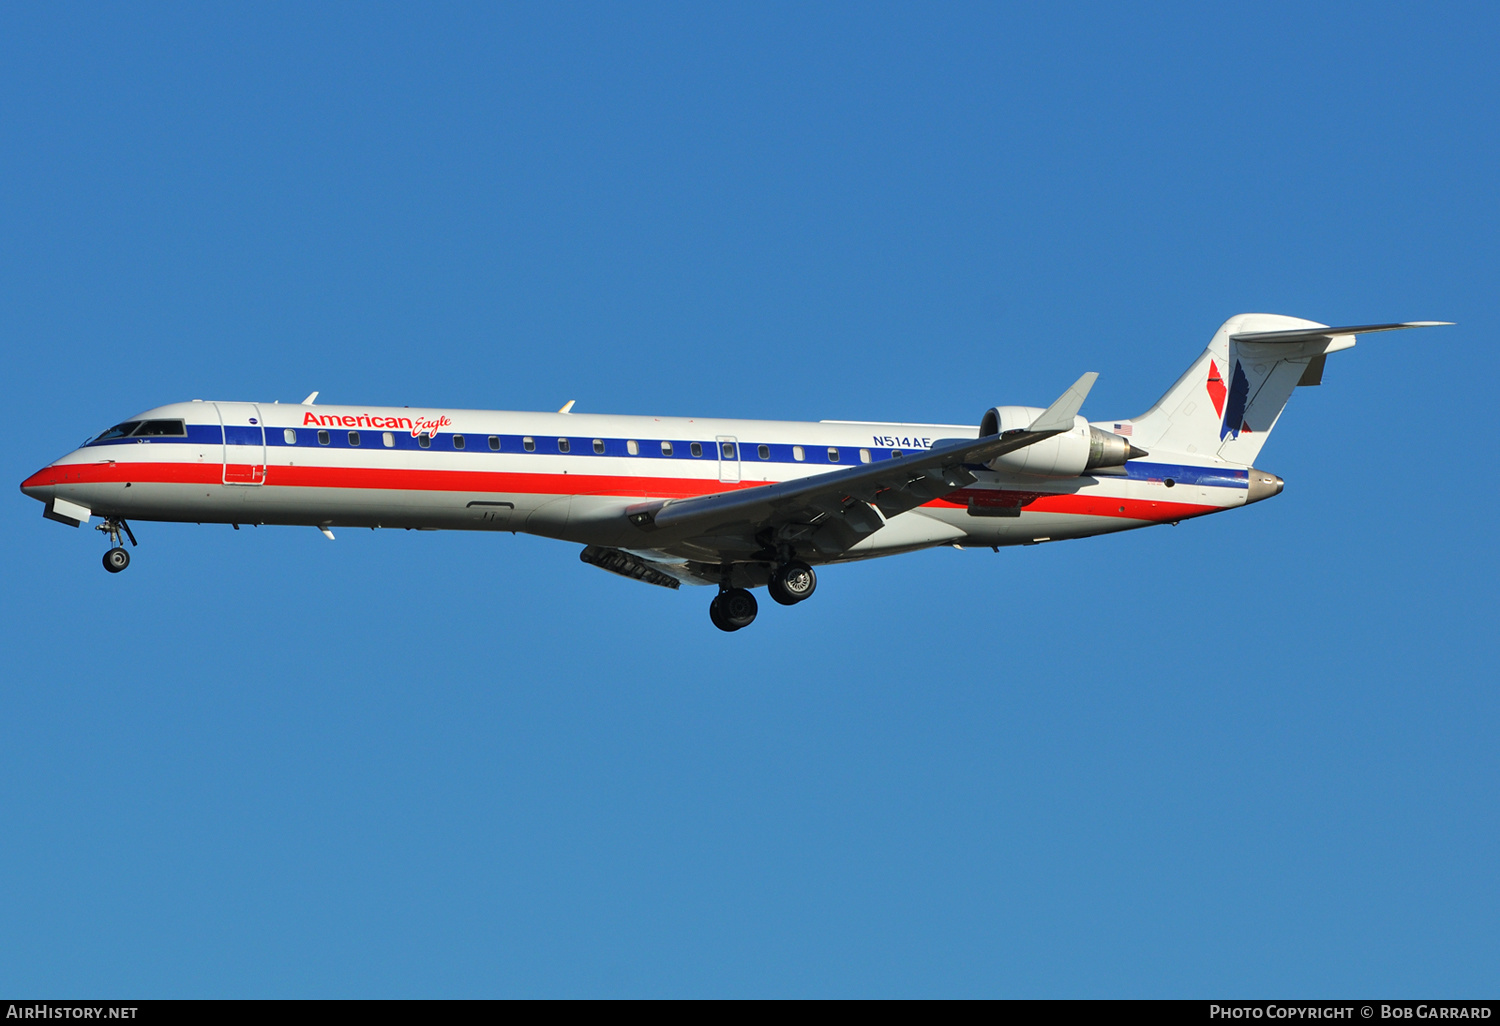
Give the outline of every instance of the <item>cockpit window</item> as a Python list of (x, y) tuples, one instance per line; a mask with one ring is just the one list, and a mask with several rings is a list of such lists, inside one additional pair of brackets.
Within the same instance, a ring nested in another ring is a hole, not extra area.
[(104, 432), (94, 440), (96, 441), (102, 441), (126, 437), (142, 423), (138, 421), (122, 423)]
[(173, 436), (182, 437), (186, 436), (185, 424), (183, 420), (149, 420), (140, 423), (139, 427), (133, 432), (132, 437), (155, 436)]
[(114, 427), (101, 434), (93, 441), (98, 442), (129, 437), (186, 437), (185, 421), (181, 420), (147, 420), (125, 422)]

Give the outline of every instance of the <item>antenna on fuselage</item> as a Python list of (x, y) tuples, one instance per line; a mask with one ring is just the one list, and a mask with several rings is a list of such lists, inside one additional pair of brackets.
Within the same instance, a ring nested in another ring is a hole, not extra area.
[(570, 414), (576, 400), (569, 400), (564, 406), (560, 408), (558, 412), (562, 414)]
[(319, 394), (318, 390), (311, 393), (302, 401), (301, 405), (310, 406), (314, 405), (314, 402)]

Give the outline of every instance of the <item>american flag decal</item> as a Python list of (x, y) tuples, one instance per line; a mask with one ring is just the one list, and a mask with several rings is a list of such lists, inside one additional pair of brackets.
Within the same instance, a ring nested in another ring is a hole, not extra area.
[(1131, 436), (1133, 432), (1132, 424), (1128, 423), (1114, 423), (1114, 433), (1124, 436)]

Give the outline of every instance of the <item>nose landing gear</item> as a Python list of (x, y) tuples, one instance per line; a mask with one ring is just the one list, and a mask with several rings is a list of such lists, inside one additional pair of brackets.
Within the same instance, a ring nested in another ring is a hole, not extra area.
[(107, 533), (113, 546), (103, 556), (103, 566), (109, 573), (118, 573), (127, 568), (130, 562), (129, 552), (123, 547), (120, 538), (122, 531), (129, 540), (132, 547), (138, 544), (127, 522), (122, 519), (113, 517), (105, 517), (104, 522), (95, 529)]

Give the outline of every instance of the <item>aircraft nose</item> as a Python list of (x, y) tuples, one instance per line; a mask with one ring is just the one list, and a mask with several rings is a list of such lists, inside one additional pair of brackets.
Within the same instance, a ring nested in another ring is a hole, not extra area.
[(60, 473), (55, 463), (43, 468), (30, 476), (21, 483), (20, 488), (24, 494), (37, 500), (45, 502), (55, 497), (56, 491), (56, 486), (59, 482)]

